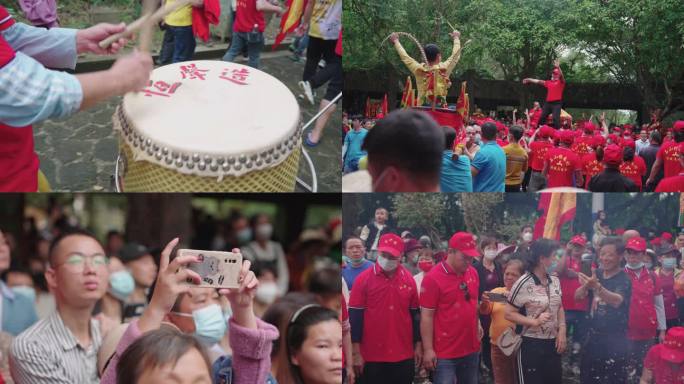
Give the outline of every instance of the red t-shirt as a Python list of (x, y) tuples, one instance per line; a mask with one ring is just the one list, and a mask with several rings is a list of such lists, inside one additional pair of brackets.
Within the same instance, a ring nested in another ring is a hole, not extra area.
[(604, 168), (604, 165), (596, 159), (596, 153), (592, 152), (582, 157), (582, 166), (583, 172), (585, 179), (585, 184), (584, 188), (588, 190), (589, 183), (592, 177), (602, 172)]
[(547, 94), (546, 101), (551, 102), (558, 101), (562, 100), (562, 95), (564, 90), (565, 84), (564, 80), (558, 79), (560, 80), (548, 80), (544, 81), (544, 85), (547, 89)]
[[(479, 279), (476, 269), (471, 266), (461, 275), (455, 273), (451, 267), (444, 261), (435, 266), (425, 275), (421, 284), (420, 303), (422, 310), (434, 310), (433, 337), (433, 345), (437, 358), (444, 359), (450, 359), (464, 357), (480, 350), (480, 341), (478, 337), (478, 299)], [(466, 301), (466, 289), (469, 297)], [(465, 284), (463, 290), (460, 284)]]
[[(562, 296), (562, 305), (564, 310), (587, 311), (588, 307), (588, 297), (578, 301), (574, 299), (575, 292), (581, 285), (577, 277), (572, 277), (563, 276), (559, 277)], [(566, 268), (575, 272), (581, 272), (581, 261), (572, 257), (568, 257), (566, 263)]]
[(559, 147), (557, 148), (553, 148), (547, 151), (545, 161), (549, 163), (548, 170), (547, 188), (560, 187), (573, 187), (573, 175), (575, 170), (582, 170), (582, 165), (579, 156), (568, 148)]
[(256, 0), (237, 0), (236, 14), (236, 18), (233, 31), (245, 33), (251, 32), (255, 24), (258, 26), (258, 30), (263, 33), (265, 29), (265, 22), (263, 12), (258, 11), (256, 8)]
[(640, 191), (642, 187), (642, 178), (646, 173), (646, 165), (644, 160), (639, 156), (635, 155), (634, 160), (629, 162), (623, 161), (619, 167), (621, 174), (635, 182), (635, 183), (639, 188)]
[(679, 161), (679, 143), (672, 141), (670, 141), (663, 144), (656, 154), (656, 159), (662, 159), (663, 163), (664, 171), (664, 178), (675, 176), (679, 174), (682, 170)]
[(548, 150), (554, 146), (549, 141), (533, 141), (529, 146), (531, 151), (529, 156), (530, 166), (532, 170), (541, 172), (543, 170), (544, 162), (545, 157)]
[(657, 323), (656, 312), (654, 302), (654, 297), (663, 293), (654, 274), (648, 271), (645, 267), (641, 269), (638, 278), (636, 273), (625, 266), (625, 270), (632, 283), (632, 294), (629, 309), (628, 331), (627, 334), (629, 340), (648, 340), (656, 337)]
[(661, 351), (664, 347), (663, 344), (657, 344), (650, 348), (644, 360), (644, 368), (648, 369), (652, 372), (655, 384), (684, 384), (684, 365), (682, 364), (673, 367), (673, 364), (661, 358)]
[(413, 327), (410, 309), (418, 309), (419, 305), (416, 284), (410, 272), (400, 265), (392, 277), (388, 277), (377, 263), (372, 267), (359, 274), (350, 293), (349, 308), (364, 309), (363, 331), (360, 348), (363, 359), (368, 362), (396, 362), (414, 358), (413, 337)]
[(537, 128), (541, 113), (541, 108), (539, 109), (533, 109), (528, 115), (530, 120), (530, 124), (531, 126)]
[(684, 173), (680, 173), (679, 175), (666, 178), (662, 179), (657, 186), (655, 192), (684, 192)]
[(571, 145), (571, 150), (581, 157), (589, 153), (590, 153), (591, 145), (593, 141), (593, 136), (581, 136), (576, 138), (572, 146)]
[(662, 269), (656, 274), (658, 283), (662, 290), (664, 302), (666, 319), (676, 319), (678, 316), (678, 312), (676, 304), (676, 296), (674, 290), (674, 271), (668, 275), (662, 273)]

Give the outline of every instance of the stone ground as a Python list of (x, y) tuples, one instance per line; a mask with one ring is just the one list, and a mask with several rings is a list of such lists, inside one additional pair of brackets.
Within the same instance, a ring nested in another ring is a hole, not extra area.
[[(121, 101), (120, 97), (101, 104), (95, 108), (75, 114), (68, 119), (58, 120), (51, 120), (35, 125), (35, 146), (41, 161), (41, 169), (47, 177), (54, 191), (114, 191), (113, 182), (114, 166), (118, 151), (118, 142), (112, 128), (111, 118), (116, 107)], [(328, 123), (322, 142), (315, 148), (306, 148), (312, 159), (318, 178), (319, 192), (339, 192), (341, 188), (340, 168), (341, 146), (340, 125), (341, 127), (341, 111), (339, 107)], [(286, 51), (266, 52), (262, 53), (262, 70), (276, 77), (289, 87), (296, 96), (300, 94), (297, 83), (301, 78), (304, 63), (296, 63), (289, 59), (290, 53)], [(303, 121), (306, 122), (317, 113), (320, 98), (316, 100), (316, 106), (312, 106), (309, 102), (299, 98)], [(307, 164), (303, 157), (300, 162), (299, 178), (311, 184), (311, 175)], [(306, 191), (298, 185), (297, 191)], [(237, 62), (243, 62), (241, 57)], [(322, 88), (318, 93), (324, 93)]]

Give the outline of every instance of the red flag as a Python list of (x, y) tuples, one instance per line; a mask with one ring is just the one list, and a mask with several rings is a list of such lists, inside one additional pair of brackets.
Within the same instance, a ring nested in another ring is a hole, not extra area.
[(538, 209), (544, 211), (541, 216), (536, 222), (534, 230), (534, 239), (544, 238), (560, 240), (561, 229), (564, 224), (574, 219), (576, 211), (576, 193), (541, 193)]
[(408, 101), (412, 92), (412, 84), (410, 76), (408, 76), (405, 85), (402, 95), (401, 106), (403, 108), (405, 108), (409, 106)]
[(388, 103), (387, 94), (385, 94), (383, 99), (381, 109), (382, 107), (382, 112), (383, 116), (387, 116), (388, 112)]
[(280, 44), (287, 34), (294, 31), (300, 23), (300, 21), (306, 7), (307, 0), (287, 0), (287, 10), (281, 19), (280, 30), (271, 49), (275, 50)]

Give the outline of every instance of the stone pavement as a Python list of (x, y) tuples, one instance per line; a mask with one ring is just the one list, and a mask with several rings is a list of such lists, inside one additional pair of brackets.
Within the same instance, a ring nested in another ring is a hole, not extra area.
[[(41, 163), (41, 169), (47, 177), (54, 191), (114, 191), (112, 180), (118, 149), (118, 142), (112, 128), (111, 118), (117, 105), (121, 102), (121, 98), (117, 97), (92, 109), (78, 113), (66, 119), (58, 120), (49, 120), (34, 126), (35, 144)], [(340, 164), (341, 152), (341, 111), (339, 107), (328, 123), (321, 143), (315, 148), (306, 148), (311, 157), (317, 172), (319, 192), (339, 192), (341, 188)], [(301, 94), (297, 83), (301, 78), (304, 64), (292, 62), (289, 58), (290, 52), (262, 52), (261, 69), (279, 79), (290, 88), (295, 95)], [(299, 98), (303, 121), (306, 122), (317, 113), (319, 98), (313, 107), (309, 102)], [(299, 177), (307, 183), (311, 184), (311, 175), (307, 164), (303, 157), (300, 162)], [(299, 185), (296, 191), (305, 191)], [(244, 63), (240, 57), (237, 62)], [(323, 88), (319, 93), (325, 93)]]

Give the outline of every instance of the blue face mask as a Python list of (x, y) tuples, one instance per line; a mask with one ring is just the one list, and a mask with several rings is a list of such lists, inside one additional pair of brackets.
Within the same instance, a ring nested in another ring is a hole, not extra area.
[(23, 296), (28, 298), (33, 302), (35, 302), (36, 298), (36, 292), (34, 288), (27, 286), (15, 286), (10, 289), (17, 295)]
[(129, 271), (125, 270), (121, 270), (110, 274), (109, 281), (111, 289), (109, 291), (114, 297), (121, 301), (123, 301), (133, 292), (135, 285), (134, 279)]
[(556, 269), (558, 265), (558, 261), (554, 258), (554, 259), (551, 265), (546, 268), (547, 275), (553, 273)]
[(251, 228), (247, 228), (240, 230), (237, 234), (237, 239), (238, 241), (241, 245), (246, 244), (250, 241), (252, 237), (252, 233)]
[(676, 258), (673, 258), (669, 257), (667, 258), (663, 258), (662, 263), (662, 267), (665, 269), (671, 270), (675, 268), (676, 264)]
[(226, 332), (227, 328), (227, 323), (225, 319), (225, 315), (221, 308), (218, 304), (213, 304), (206, 307), (193, 311), (192, 315), (195, 325), (195, 335), (211, 344), (217, 343), (222, 339)]

